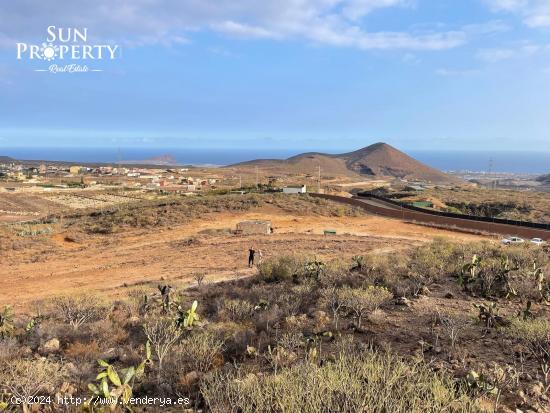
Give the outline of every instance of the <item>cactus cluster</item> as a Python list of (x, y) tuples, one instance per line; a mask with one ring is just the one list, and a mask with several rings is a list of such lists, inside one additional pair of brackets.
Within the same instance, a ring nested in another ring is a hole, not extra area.
[(200, 319), (198, 314), (196, 311), (199, 303), (195, 300), (192, 305), (188, 310), (184, 310), (181, 306), (178, 306), (176, 320), (176, 325), (180, 328), (192, 328), (196, 322)]
[(471, 261), (463, 266), (458, 280), (459, 284), (460, 285), (467, 289), (467, 287), (470, 283), (474, 282), (477, 277), (478, 272), (482, 261), (480, 257), (476, 254), (474, 254)]
[(5, 306), (0, 313), (0, 338), (3, 338), (12, 335), (15, 330), (14, 321), (14, 317), (12, 309), (10, 306)]
[(311, 261), (310, 261), (305, 264), (305, 270), (307, 275), (317, 280), (319, 280), (323, 274), (325, 270), (326, 266), (326, 264), (319, 260), (315, 259)]
[[(145, 348), (145, 358), (139, 365), (120, 370), (120, 374), (113, 365), (102, 359), (98, 360), (99, 372), (95, 380), (98, 383), (92, 383), (88, 384), (88, 389), (92, 392), (92, 396), (84, 405), (84, 412), (89, 413), (103, 413), (107, 408), (111, 411), (115, 411), (118, 405), (121, 405), (124, 410), (131, 411), (129, 403), (133, 393), (133, 385), (136, 379), (140, 379), (144, 375), (146, 365), (151, 363), (151, 350), (150, 343), (147, 341)], [(97, 399), (105, 399), (104, 405), (99, 402), (99, 408), (95, 407)]]

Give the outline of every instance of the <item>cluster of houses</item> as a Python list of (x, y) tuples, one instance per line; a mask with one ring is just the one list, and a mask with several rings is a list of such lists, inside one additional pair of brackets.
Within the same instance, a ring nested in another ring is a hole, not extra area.
[(155, 191), (185, 193), (211, 189), (215, 189), (222, 179), (218, 177), (199, 178), (188, 176), (188, 168), (161, 169), (157, 168), (134, 168), (107, 166), (91, 167), (79, 165), (62, 165), (54, 164), (50, 165), (42, 164), (38, 166), (29, 166), (13, 163), (0, 164), (0, 177), (9, 181), (13, 181), (29, 183), (44, 183), (51, 179), (73, 179), (78, 176), (85, 185), (95, 185), (100, 179), (104, 182), (118, 183), (122, 181), (125, 186)]
[[(33, 165), (25, 165), (17, 163), (0, 163), (0, 178), (8, 181), (32, 184), (53, 184), (57, 179), (59, 184), (54, 186), (64, 187), (63, 181), (75, 182), (75, 177), (80, 185), (93, 186), (99, 183), (118, 185), (122, 184), (127, 187), (164, 193), (176, 193), (187, 194), (216, 189), (223, 184), (223, 178), (216, 176), (203, 177), (189, 176), (189, 168), (154, 168), (111, 166), (100, 166), (94, 167), (78, 165), (47, 164)], [(286, 194), (304, 194), (307, 190), (305, 185), (292, 185), (282, 187), (282, 192)], [(270, 186), (274, 187), (279, 179), (275, 177), (269, 177)]]

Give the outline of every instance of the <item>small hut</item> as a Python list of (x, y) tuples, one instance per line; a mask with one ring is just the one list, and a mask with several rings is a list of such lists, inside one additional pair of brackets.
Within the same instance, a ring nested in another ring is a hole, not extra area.
[(236, 234), (269, 234), (272, 232), (271, 221), (257, 220), (247, 220), (249, 221), (238, 222), (236, 229)]

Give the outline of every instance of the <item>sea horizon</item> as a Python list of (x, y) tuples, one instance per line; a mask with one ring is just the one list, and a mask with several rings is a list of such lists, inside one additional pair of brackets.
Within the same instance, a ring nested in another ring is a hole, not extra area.
[[(109, 163), (146, 161), (162, 156), (172, 156), (177, 165), (208, 166), (224, 166), (257, 159), (284, 159), (306, 152), (313, 152), (311, 148), (298, 149), (262, 148), (255, 149), (241, 148), (193, 148), (171, 147), (75, 147), (66, 146), (60, 147), (29, 147), (5, 146), (0, 148), (0, 156), (6, 156), (19, 160), (39, 160), (54, 162)], [(550, 152), (519, 151), (455, 150), (410, 150), (404, 149), (403, 152), (423, 163), (437, 169), (448, 172), (457, 171), (467, 171), (540, 175), (550, 172)], [(350, 152), (346, 147), (340, 150), (324, 150), (314, 151), (330, 154)]]

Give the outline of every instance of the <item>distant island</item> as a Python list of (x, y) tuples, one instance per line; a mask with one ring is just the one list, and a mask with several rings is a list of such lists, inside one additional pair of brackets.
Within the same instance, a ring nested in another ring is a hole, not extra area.
[(177, 161), (172, 155), (168, 154), (162, 155), (143, 160), (125, 160), (120, 163), (127, 164), (153, 165), (159, 165), (157, 166), (165, 165), (169, 166), (178, 165)]

